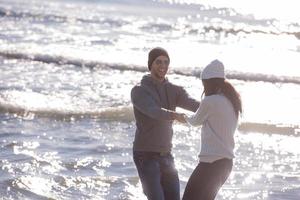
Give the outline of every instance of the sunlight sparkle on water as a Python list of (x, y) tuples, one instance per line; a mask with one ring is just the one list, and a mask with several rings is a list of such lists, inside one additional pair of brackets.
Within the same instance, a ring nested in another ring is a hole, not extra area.
[[(244, 107), (243, 121), (266, 122), (286, 124), (300, 124), (299, 118), (300, 108), (299, 106), (294, 106), (299, 103), (300, 96), (299, 93), (290, 92), (290, 88), (295, 87), (292, 83), (291, 85), (287, 84), (283, 85), (279, 84), (265, 83), (264, 87), (260, 87), (261, 82), (254, 82), (246, 84), (241, 91), (240, 89)], [(285, 116), (283, 121), (283, 116)]]
[(52, 188), (55, 184), (53, 181), (47, 178), (45, 178), (34, 176), (24, 176), (20, 178), (15, 180), (14, 182), (17, 187), (22, 188), (25, 190), (29, 190), (33, 192), (42, 196), (46, 196), (49, 198), (53, 197), (52, 196)]
[(279, 17), (283, 20), (292, 20), (296, 21), (300, 19), (299, 12), (297, 8), (298, 2), (299, 1), (295, 0), (278, 1), (266, 0), (262, 1), (258, 0), (249, 1), (231, 0), (224, 1), (216, 0), (201, 0), (203, 1), (195, 0), (160, 0), (165, 1), (171, 3), (197, 4), (201, 3), (201, 4), (219, 7), (219, 8), (230, 7), (234, 9), (239, 12), (243, 12), (245, 14), (254, 13), (255, 18), (273, 18), (273, 16)]
[(130, 197), (130, 200), (147, 200), (146, 196), (140, 191), (144, 190), (142, 188), (141, 182), (139, 182), (135, 185), (132, 184), (127, 181), (125, 181), (126, 185), (125, 190), (125, 192), (128, 192)]

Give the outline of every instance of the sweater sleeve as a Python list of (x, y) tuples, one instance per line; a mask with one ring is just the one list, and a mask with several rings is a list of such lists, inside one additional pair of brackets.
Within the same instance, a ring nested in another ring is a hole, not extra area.
[(196, 113), (189, 117), (185, 117), (186, 120), (190, 125), (195, 126), (201, 125), (206, 121), (209, 116), (209, 106), (210, 106), (208, 101), (206, 100), (208, 99), (203, 99), (203, 100), (200, 104), (199, 108), (197, 109)]
[(192, 111), (192, 112), (196, 112), (196, 111), (200, 104), (201, 103), (193, 98), (191, 98), (184, 88), (180, 87), (179, 88), (179, 94), (177, 103), (178, 107), (184, 108), (184, 109)]
[(144, 114), (154, 119), (163, 120), (174, 120), (174, 111), (169, 110), (162, 108), (158, 106), (153, 97), (146, 92), (142, 87), (136, 86), (132, 89), (131, 94), (131, 100), (135, 108)]

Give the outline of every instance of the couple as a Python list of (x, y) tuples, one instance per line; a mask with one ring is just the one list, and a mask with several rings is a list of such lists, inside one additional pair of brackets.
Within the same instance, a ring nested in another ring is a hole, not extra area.
[[(178, 173), (174, 165), (174, 160), (171, 153), (173, 132), (172, 125), (173, 121), (176, 120), (183, 123), (187, 122), (193, 126), (202, 125), (201, 134), (201, 151), (199, 156), (200, 161), (189, 179), (183, 196), (183, 200), (213, 200), (217, 193), (228, 177), (232, 169), (234, 154), (233, 155), (234, 141), (233, 135), (237, 127), (239, 114), (242, 112), (240, 96), (229, 82), (225, 78), (224, 66), (220, 61), (215, 60), (205, 67), (201, 74), (202, 83), (204, 87), (204, 97), (201, 102), (191, 98), (183, 88), (169, 82), (165, 77), (169, 67), (170, 59), (167, 51), (162, 48), (158, 47), (150, 51), (148, 57), (148, 66), (150, 74), (144, 76), (139, 85), (133, 87), (131, 95), (136, 123), (136, 129), (135, 138), (133, 144), (133, 157), (142, 185), (145, 194), (149, 200), (180, 200), (180, 193)], [(175, 111), (177, 106), (196, 113), (189, 117), (183, 114)]]

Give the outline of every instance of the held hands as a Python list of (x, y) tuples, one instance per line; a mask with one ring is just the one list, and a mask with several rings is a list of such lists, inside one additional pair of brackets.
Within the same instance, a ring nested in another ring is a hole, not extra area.
[(182, 113), (175, 113), (175, 120), (179, 121), (181, 123), (187, 123), (187, 120), (186, 122), (185, 117), (186, 115)]

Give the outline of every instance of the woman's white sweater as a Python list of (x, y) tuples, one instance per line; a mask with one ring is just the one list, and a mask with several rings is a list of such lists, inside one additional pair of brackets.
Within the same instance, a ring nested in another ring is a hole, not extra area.
[(220, 94), (214, 94), (216, 95), (207, 96), (202, 100), (198, 109), (195, 114), (190, 117), (186, 117), (187, 122), (193, 126), (202, 125), (201, 134), (201, 150), (199, 156), (201, 162), (208, 162), (210, 163), (223, 158), (227, 158), (231, 159), (234, 158), (234, 134), (237, 127), (238, 121), (232, 104), (224, 95)]

